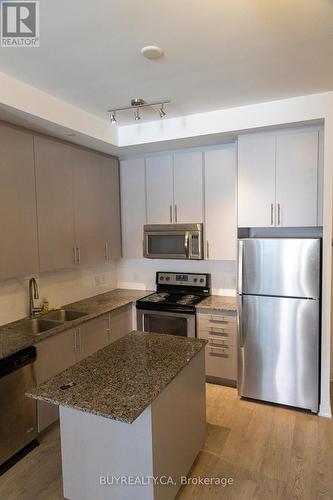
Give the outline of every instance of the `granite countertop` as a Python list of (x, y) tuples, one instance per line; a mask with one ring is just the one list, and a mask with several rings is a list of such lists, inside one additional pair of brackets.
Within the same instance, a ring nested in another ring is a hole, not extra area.
[(236, 297), (226, 296), (211, 295), (196, 305), (196, 309), (204, 309), (209, 310), (216, 309), (214, 310), (237, 311), (237, 304)]
[[(125, 336), (30, 391), (26, 395), (32, 398), (94, 414), (104, 417), (128, 423), (132, 423), (206, 344), (205, 340), (188, 338), (162, 334), (155, 334), (133, 331)], [(76, 382), (74, 386), (66, 390), (60, 389), (61, 385)]]
[(0, 359), (1, 359), (24, 348), (35, 344), (49, 337), (84, 323), (85, 322), (134, 302), (152, 292), (143, 290), (116, 289), (111, 291), (72, 303), (62, 306), (65, 309), (86, 313), (86, 315), (75, 320), (57, 324), (55, 327), (39, 334), (34, 334), (28, 331), (26, 327), (26, 318), (0, 327)]

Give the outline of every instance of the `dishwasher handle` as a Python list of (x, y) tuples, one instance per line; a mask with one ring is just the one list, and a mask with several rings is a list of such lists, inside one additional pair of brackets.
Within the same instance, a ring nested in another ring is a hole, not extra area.
[(37, 357), (36, 350), (35, 346), (31, 346), (26, 348), (4, 358), (0, 360), (0, 378), (1, 378), (35, 361)]

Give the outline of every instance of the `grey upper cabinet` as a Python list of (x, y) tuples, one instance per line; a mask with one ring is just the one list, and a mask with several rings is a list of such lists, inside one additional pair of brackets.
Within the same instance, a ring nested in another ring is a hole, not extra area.
[(100, 156), (101, 193), (102, 209), (102, 219), (104, 238), (104, 252), (105, 260), (111, 260), (118, 259), (122, 256), (121, 234), (120, 201), (120, 188), (119, 167), (119, 163), (118, 159), (104, 156)]
[(237, 254), (237, 226), (236, 193), (237, 151), (235, 144), (229, 144), (221, 147), (208, 150), (204, 154), (205, 215), (206, 259), (217, 260), (236, 260)]
[(0, 279), (29, 275), (38, 272), (37, 222), (33, 142), (33, 134), (4, 124), (0, 124), (0, 220), (0, 230), (1, 234), (0, 245)]
[(276, 222), (278, 226), (287, 227), (300, 226), (315, 226), (319, 225), (318, 216), (318, 196), (319, 190), (318, 179), (319, 169), (318, 157), (319, 131), (310, 129), (281, 134), (277, 135), (276, 156), (276, 196), (277, 218)]
[(117, 159), (48, 137), (37, 135), (10, 125), (0, 123), (0, 228), (2, 236), (0, 244), (0, 279), (14, 278), (43, 272), (69, 268), (80, 265), (89, 265), (119, 258), (121, 254), (119, 163)]
[(275, 174), (276, 138), (273, 133), (262, 133), (258, 134), (241, 135), (238, 139), (238, 227), (264, 227), (275, 226)]
[(173, 161), (172, 154), (164, 154), (151, 156), (146, 158), (146, 166), (145, 170), (146, 174), (146, 194), (147, 222), (149, 224), (170, 224), (175, 222), (175, 218), (173, 194)]
[(319, 207), (321, 200), (321, 186), (319, 182), (320, 171), (319, 128), (308, 128), (266, 133), (243, 135), (238, 138), (238, 227), (295, 227), (316, 226), (320, 224)]
[(102, 214), (103, 210), (101, 196), (102, 191), (101, 186), (101, 174), (99, 158), (98, 154), (78, 148), (74, 148), (73, 175), (74, 222), (75, 231), (76, 265), (88, 265), (97, 263), (105, 260), (105, 243), (104, 224), (102, 218)]
[(121, 200), (122, 208), (121, 212), (122, 220), (122, 250), (124, 258), (141, 258), (143, 255), (143, 227), (146, 222), (145, 173), (145, 162), (144, 158), (132, 158), (121, 161)]
[(203, 153), (200, 151), (187, 151), (174, 153), (174, 223), (203, 223)]
[(73, 148), (69, 145), (41, 136), (35, 136), (35, 157), (36, 179), (38, 224), (39, 257), (40, 261), (40, 271), (48, 271), (72, 267), (74, 262), (74, 222), (73, 199)]
[(146, 165), (146, 190), (147, 224), (154, 224), (199, 223), (203, 222), (203, 156), (201, 151), (181, 151), (173, 153), (166, 153), (159, 155), (148, 156), (145, 161)]

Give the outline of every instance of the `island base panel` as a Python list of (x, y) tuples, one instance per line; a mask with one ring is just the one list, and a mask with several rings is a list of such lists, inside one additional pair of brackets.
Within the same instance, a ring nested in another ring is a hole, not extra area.
[[(180, 476), (186, 476), (204, 443), (206, 430), (205, 377), (204, 351), (202, 349), (132, 424), (126, 423), (65, 407), (60, 407), (61, 440), (64, 494), (65, 498), (72, 500), (110, 500), (167, 500), (173, 500), (180, 487)], [(175, 484), (162, 484), (146, 479), (158, 476), (165, 482), (168, 475), (172, 477)], [(127, 482), (138, 477), (142, 484), (116, 484), (117, 478), (124, 478)]]

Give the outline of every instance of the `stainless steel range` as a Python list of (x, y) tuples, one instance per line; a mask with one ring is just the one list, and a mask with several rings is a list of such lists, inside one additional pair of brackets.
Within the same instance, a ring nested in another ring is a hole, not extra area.
[(156, 277), (157, 291), (152, 294), (137, 301), (136, 305), (137, 311), (137, 326), (139, 330), (155, 333), (163, 333), (181, 336), (195, 337), (196, 333), (195, 306), (211, 293), (210, 274), (161, 272), (157, 272)]

